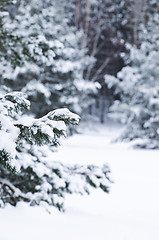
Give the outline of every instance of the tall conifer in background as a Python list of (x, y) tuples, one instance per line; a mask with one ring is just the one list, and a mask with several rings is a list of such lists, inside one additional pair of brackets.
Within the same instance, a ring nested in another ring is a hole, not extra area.
[(105, 78), (107, 83), (109, 87), (114, 89), (116, 94), (118, 95), (119, 100), (115, 102), (111, 109), (113, 112), (120, 113), (120, 117), (123, 122), (127, 124), (126, 130), (122, 138), (130, 141), (135, 139), (138, 140), (136, 144), (146, 148), (159, 148), (159, 118), (158, 114), (159, 108), (159, 81), (158, 76), (159, 68), (158, 64), (159, 60), (159, 34), (158, 36), (159, 28), (159, 18), (157, 13), (150, 17), (146, 25), (141, 28), (139, 33), (140, 47), (128, 45), (129, 54), (125, 55), (125, 60), (128, 65), (121, 70), (117, 75), (117, 78), (108, 75), (107, 74)]
[(75, 28), (68, 25), (68, 20), (63, 8), (62, 2), (50, 1), (29, 1), (21, 0), (15, 15), (16, 16), (9, 15), (5, 22), (5, 27), (10, 34), (17, 38), (16, 44), (10, 49), (9, 56), (10, 60), (16, 53), (16, 61), (11, 67), (10, 71), (6, 70), (3, 74), (3, 81), (14, 90), (23, 91), (28, 95), (28, 99), (32, 101), (32, 111), (36, 116), (41, 116), (51, 109), (51, 106), (58, 107), (68, 107), (76, 112), (81, 112), (81, 108), (86, 103), (85, 99), (88, 93), (96, 90), (95, 85), (83, 80), (83, 69), (92, 61), (91, 58), (86, 55), (86, 49), (81, 49), (79, 43), (82, 36), (82, 33)]

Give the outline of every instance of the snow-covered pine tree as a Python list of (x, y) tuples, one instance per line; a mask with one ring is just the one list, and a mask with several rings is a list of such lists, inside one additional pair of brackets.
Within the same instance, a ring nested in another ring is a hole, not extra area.
[[(92, 165), (88, 166), (82, 166), (78, 165), (72, 166), (67, 166), (59, 162), (53, 161), (53, 152), (55, 148), (59, 143), (59, 137), (65, 135), (67, 124), (77, 124), (79, 119), (78, 115), (72, 114), (68, 109), (61, 109), (50, 112), (39, 119), (35, 119), (32, 115), (22, 115), (22, 111), (30, 109), (30, 102), (25, 99), (22, 92), (12, 92), (4, 86), (4, 83), (8, 83), (12, 80), (19, 84), (23, 84), (26, 76), (26, 80), (34, 78), (35, 68), (39, 71), (40, 67), (37, 62), (43, 67), (43, 61), (48, 60), (46, 52), (43, 53), (41, 45), (45, 46), (46, 42), (50, 46), (45, 38), (42, 35), (44, 42), (33, 36), (30, 40), (33, 45), (29, 46), (29, 38), (27, 38), (25, 43), (23, 36), (14, 33), (4, 26), (8, 18), (7, 13), (1, 15), (1, 28), (0, 57), (1, 61), (0, 78), (2, 87), (0, 97), (0, 188), (0, 205), (4, 206), (7, 202), (15, 206), (19, 200), (28, 202), (32, 205), (46, 204), (55, 206), (62, 211), (65, 194), (77, 193), (84, 194), (85, 192), (89, 193), (89, 187), (100, 188), (107, 193), (109, 190), (109, 168), (105, 165), (100, 168)], [(28, 49), (32, 48), (40, 51), (33, 51), (35, 55), (32, 60)], [(61, 45), (63, 50), (65, 49), (57, 39), (56, 44), (56, 50), (58, 45), (61, 54)], [(46, 93), (49, 90), (41, 84), (42, 92)], [(50, 49), (49, 53), (54, 56), (54, 49)], [(51, 57), (50, 61), (54, 61), (55, 59)], [(4, 8), (8, 8), (7, 3)], [(33, 24), (35, 28), (39, 26)]]
[(58, 109), (47, 114), (39, 119), (36, 119), (27, 115), (21, 115), (19, 112), (30, 109), (30, 102), (26, 100), (21, 92), (13, 92), (0, 95), (0, 179), (0, 204), (2, 208), (7, 202), (15, 206), (18, 201), (25, 201), (30, 203), (30, 205), (52, 205), (56, 207), (60, 210), (63, 210), (63, 203), (65, 194), (77, 193), (84, 194), (85, 192), (89, 193), (89, 187), (100, 188), (107, 193), (109, 190), (109, 168), (105, 165), (101, 168), (92, 165), (86, 166), (74, 165), (76, 166), (68, 166), (61, 164), (63, 163), (53, 161), (53, 152), (55, 148), (59, 143), (59, 137), (66, 135), (66, 125), (71, 124), (78, 124), (79, 116), (70, 112), (68, 109)]
[(129, 54), (125, 56), (126, 61), (128, 65), (125, 67), (118, 73), (117, 78), (110, 76), (106, 75), (105, 79), (109, 87), (115, 89), (115, 93), (119, 96), (119, 100), (115, 102), (111, 109), (111, 111), (120, 113), (120, 117), (123, 122), (127, 124), (126, 130), (122, 137), (122, 138), (130, 141), (136, 139), (135, 143), (143, 147), (148, 148), (159, 148), (159, 82), (158, 77), (159, 67), (158, 63), (159, 59), (159, 37), (158, 33), (159, 29), (159, 19), (158, 14), (154, 14), (154, 16), (150, 18), (148, 22), (147, 27), (141, 30), (139, 35), (141, 44), (140, 47), (132, 46), (128, 45)]
[(7, 58), (8, 63), (10, 59), (11, 64), (10, 71), (4, 67), (3, 70), (3, 81), (14, 90), (24, 92), (28, 95), (28, 99), (32, 102), (32, 111), (37, 116), (41, 116), (50, 110), (52, 105), (55, 107), (68, 107), (72, 110), (79, 113), (81, 110), (82, 105), (86, 104), (85, 98), (89, 92), (95, 91), (96, 89), (95, 85), (83, 80), (83, 68), (91, 62), (91, 58), (86, 55), (86, 49), (80, 49), (79, 42), (82, 36), (82, 32), (68, 25), (68, 20), (60, 1), (52, 0), (54, 1), (36, 1), (38, 0), (29, 1), (21, 0), (15, 15), (16, 16), (6, 16), (4, 26), (7, 31), (14, 37), (15, 41), (9, 47)]

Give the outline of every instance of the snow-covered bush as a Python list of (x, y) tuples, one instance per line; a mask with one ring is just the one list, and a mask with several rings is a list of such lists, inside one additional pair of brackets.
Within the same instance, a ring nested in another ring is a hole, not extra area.
[(88, 166), (79, 166), (81, 165), (69, 166), (63, 165), (62, 163), (53, 161), (53, 152), (59, 143), (60, 136), (66, 136), (66, 125), (70, 124), (75, 125), (79, 123), (79, 116), (71, 112), (67, 109), (58, 109), (50, 112), (46, 115), (38, 119), (36, 119), (31, 116), (25, 115), (21, 115), (21, 112), (30, 108), (30, 102), (26, 100), (21, 92), (11, 92), (13, 93), (1, 94), (0, 97), (0, 194), (0, 203), (2, 207), (7, 203), (14, 205), (19, 201), (24, 201), (28, 202), (32, 205), (44, 205), (46, 204), (56, 206), (59, 210), (63, 210), (63, 201), (66, 193), (70, 194), (74, 192), (77, 193), (84, 194), (85, 192), (89, 193), (89, 187), (100, 188), (107, 193), (109, 190), (109, 168), (105, 165), (101, 168), (92, 165)]
[(158, 78), (159, 70), (159, 34), (158, 36), (159, 28), (159, 19), (158, 15), (156, 15), (149, 20), (146, 30), (145, 27), (140, 34), (141, 42), (142, 42), (139, 48), (135, 46), (128, 46), (129, 50), (129, 57), (126, 57), (129, 62), (129, 65), (125, 67), (117, 74), (117, 78), (112, 77), (106, 75), (105, 80), (109, 87), (114, 89), (116, 94), (119, 99), (114, 104), (111, 109), (111, 111), (120, 113), (120, 118), (123, 122), (127, 124), (126, 130), (122, 138), (124, 139), (131, 140), (136, 139), (136, 143), (140, 142), (140, 146), (148, 148), (159, 148), (159, 76)]

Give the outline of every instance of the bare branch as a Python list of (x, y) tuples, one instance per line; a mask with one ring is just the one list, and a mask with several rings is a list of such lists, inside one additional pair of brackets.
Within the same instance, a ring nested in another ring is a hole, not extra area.
[(92, 79), (92, 81), (96, 81), (98, 78), (98, 77), (105, 67), (107, 66), (111, 59), (110, 57), (107, 57), (103, 63), (96, 72), (96, 73)]

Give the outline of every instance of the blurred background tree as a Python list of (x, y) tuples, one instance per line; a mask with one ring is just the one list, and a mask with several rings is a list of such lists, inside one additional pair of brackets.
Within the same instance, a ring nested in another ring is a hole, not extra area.
[(159, 58), (159, 37), (158, 33), (159, 29), (159, 20), (158, 13), (155, 13), (148, 21), (145, 28), (144, 24), (139, 32), (138, 36), (140, 43), (139, 47), (134, 45), (128, 45), (127, 47), (129, 50), (129, 54), (124, 56), (128, 65), (121, 70), (117, 75), (117, 78), (108, 75), (104, 76), (109, 87), (115, 89), (115, 93), (119, 96), (119, 100), (116, 101), (111, 108), (112, 111), (116, 113), (120, 113), (120, 117), (123, 122), (127, 124), (126, 130), (122, 138), (130, 141), (136, 139), (135, 144), (141, 147), (152, 148), (158, 148), (159, 146), (158, 139), (159, 141), (159, 114), (158, 116), (159, 108), (159, 83), (158, 76), (159, 68), (158, 64)]

